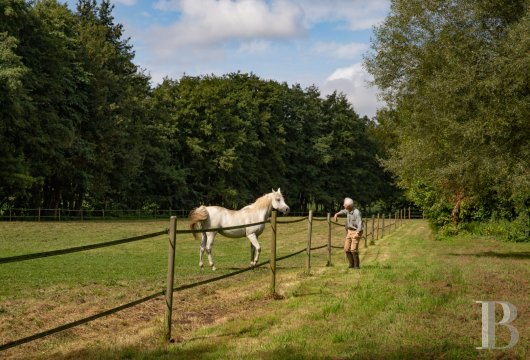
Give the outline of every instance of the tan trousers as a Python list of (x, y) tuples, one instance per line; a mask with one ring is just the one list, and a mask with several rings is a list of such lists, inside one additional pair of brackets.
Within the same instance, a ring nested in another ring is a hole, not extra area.
[(349, 230), (348, 228), (346, 238), (345, 237), (344, 249), (345, 252), (357, 252), (358, 250), (359, 243), (361, 239), (362, 235), (362, 231), (359, 232), (355, 230)]

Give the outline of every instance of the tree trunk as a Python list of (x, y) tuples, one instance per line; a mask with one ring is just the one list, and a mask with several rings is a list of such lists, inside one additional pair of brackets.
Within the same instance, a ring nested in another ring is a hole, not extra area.
[(456, 200), (456, 201), (451, 214), (452, 222), (457, 227), (460, 221), (460, 213), (462, 200), (464, 199), (464, 195), (462, 191), (455, 196)]

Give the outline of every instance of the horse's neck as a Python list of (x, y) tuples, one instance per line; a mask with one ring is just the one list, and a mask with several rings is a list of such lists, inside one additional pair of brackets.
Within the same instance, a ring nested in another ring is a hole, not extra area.
[(256, 208), (259, 214), (259, 217), (264, 221), (269, 217), (272, 210), (272, 198), (268, 194), (263, 196), (263, 197), (259, 199), (253, 204), (251, 206)]

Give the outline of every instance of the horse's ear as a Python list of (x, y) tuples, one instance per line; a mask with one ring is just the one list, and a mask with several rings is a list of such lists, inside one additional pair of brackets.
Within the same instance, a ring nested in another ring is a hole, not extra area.
[(273, 189), (271, 189), (272, 193), (275, 193), (275, 190)]
[(281, 193), (280, 188), (278, 188), (277, 192), (280, 193)]

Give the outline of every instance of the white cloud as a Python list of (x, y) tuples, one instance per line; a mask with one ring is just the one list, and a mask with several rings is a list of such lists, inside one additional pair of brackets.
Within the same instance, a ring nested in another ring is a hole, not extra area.
[(237, 51), (240, 54), (253, 54), (262, 53), (267, 51), (271, 49), (271, 45), (270, 41), (260, 40), (250, 40), (252, 41), (247, 41), (242, 43)]
[(361, 116), (366, 115), (373, 118), (377, 109), (384, 104), (377, 99), (377, 88), (368, 84), (372, 79), (371, 75), (364, 69), (361, 63), (356, 63), (351, 66), (337, 69), (330, 75), (327, 78), (321, 89), (324, 95), (329, 94), (335, 91), (343, 92), (353, 105), (356, 112)]
[(162, 10), (178, 10), (181, 14), (180, 19), (169, 27), (155, 26), (147, 31), (146, 38), (155, 39), (153, 43), (155, 52), (161, 55), (171, 54), (184, 46), (215, 46), (230, 40), (285, 38), (301, 35), (304, 31), (301, 20), (302, 13), (301, 8), (292, 2), (276, 0), (269, 3), (258, 0), (233, 1), (229, 0), (176, 0), (170, 1), (164, 0), (156, 3), (155, 8)]
[(369, 48), (368, 44), (362, 43), (354, 43), (342, 44), (334, 42), (317, 42), (313, 48), (316, 53), (329, 55), (330, 56), (341, 59), (354, 59), (358, 58), (361, 54)]
[(326, 21), (346, 21), (348, 29), (355, 30), (369, 29), (374, 25), (380, 23), (385, 17), (388, 11), (389, 4), (390, 0), (373, 0), (369, 1), (363, 0), (329, 0), (327, 1), (315, 0), (298, 1), (304, 12), (306, 25), (310, 26), (315, 23)]

